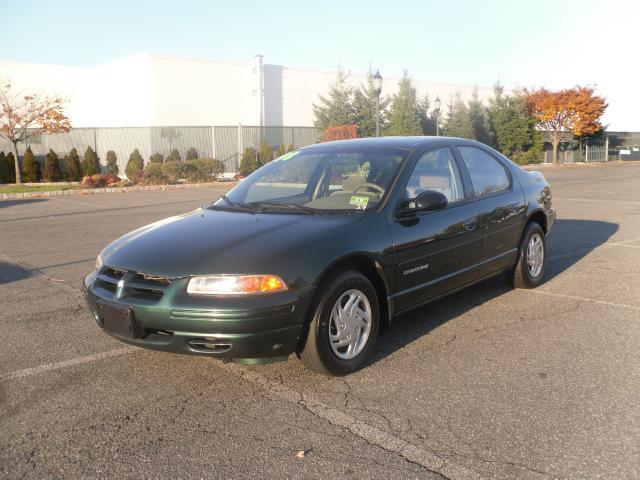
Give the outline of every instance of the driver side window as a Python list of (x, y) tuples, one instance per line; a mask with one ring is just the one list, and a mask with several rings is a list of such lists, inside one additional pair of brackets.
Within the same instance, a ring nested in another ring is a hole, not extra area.
[(433, 190), (442, 193), (447, 199), (449, 204), (464, 200), (464, 194), (460, 174), (451, 151), (448, 147), (443, 147), (424, 153), (417, 162), (407, 184), (405, 195), (408, 199), (416, 198), (421, 193), (428, 190)]

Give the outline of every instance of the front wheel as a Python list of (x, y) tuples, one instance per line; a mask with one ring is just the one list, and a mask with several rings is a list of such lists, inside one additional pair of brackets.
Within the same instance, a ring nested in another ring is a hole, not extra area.
[(519, 288), (528, 289), (537, 287), (543, 282), (543, 278), (546, 271), (547, 262), (546, 247), (546, 240), (544, 232), (541, 226), (536, 222), (530, 222), (527, 226), (523, 235), (518, 254), (518, 261), (514, 268), (507, 272), (507, 277), (513, 284), (515, 288)]
[(320, 285), (319, 290), (323, 294), (312, 308), (315, 308), (304, 346), (300, 354), (300, 358), (307, 368), (328, 375), (345, 375), (362, 368), (374, 347), (379, 329), (379, 302), (374, 287), (364, 275), (354, 271), (347, 271)]

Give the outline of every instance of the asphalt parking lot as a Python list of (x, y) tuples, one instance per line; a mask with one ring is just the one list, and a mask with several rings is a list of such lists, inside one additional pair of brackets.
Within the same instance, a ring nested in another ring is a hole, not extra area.
[(347, 378), (327, 378), (310, 373), (293, 357), (287, 362), (251, 367), (224, 363), (208, 358), (172, 355), (129, 347), (100, 332), (85, 307), (79, 287), (80, 277), (92, 269), (97, 252), (109, 241), (141, 225), (188, 210), (217, 197), (223, 189), (112, 194), (0, 202), (0, 477), (9, 478), (137, 477), (144, 478), (639, 478), (640, 470), (640, 164), (543, 169), (552, 186), (559, 219), (548, 245), (550, 261), (546, 284), (534, 291), (512, 290), (500, 276), (398, 319), (379, 340), (372, 364)]

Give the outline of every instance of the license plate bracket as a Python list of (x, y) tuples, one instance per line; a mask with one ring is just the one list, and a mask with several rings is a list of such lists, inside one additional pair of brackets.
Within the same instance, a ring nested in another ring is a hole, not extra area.
[(137, 325), (135, 321), (133, 309), (128, 306), (115, 305), (110, 303), (102, 302), (98, 301), (96, 305), (101, 326), (106, 330), (121, 336), (133, 339), (140, 337), (142, 329)]

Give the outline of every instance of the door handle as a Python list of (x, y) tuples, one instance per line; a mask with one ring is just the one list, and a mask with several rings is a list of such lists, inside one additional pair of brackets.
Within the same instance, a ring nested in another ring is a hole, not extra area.
[(476, 219), (474, 218), (472, 219), (470, 219), (463, 222), (463, 226), (467, 231), (471, 231), (475, 230), (476, 226)]

